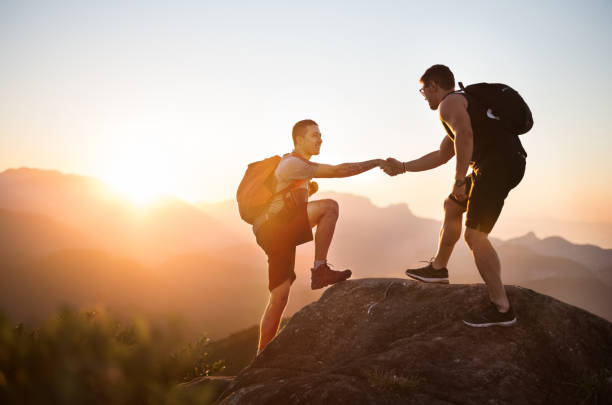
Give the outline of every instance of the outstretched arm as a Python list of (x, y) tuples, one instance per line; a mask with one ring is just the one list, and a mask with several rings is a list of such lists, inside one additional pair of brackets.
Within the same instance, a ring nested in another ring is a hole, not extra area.
[(440, 145), (439, 149), (429, 153), (415, 160), (409, 161), (404, 163), (405, 171), (416, 172), (429, 170), (441, 166), (450, 160), (455, 154), (453, 143), (451, 139), (445, 136)]
[(448, 162), (455, 154), (453, 143), (451, 139), (445, 136), (440, 145), (439, 149), (414, 160), (406, 162), (401, 162), (393, 158), (386, 159), (389, 164), (389, 169), (385, 170), (386, 174), (395, 175), (407, 172), (416, 172), (430, 170)]
[(344, 163), (336, 165), (319, 164), (314, 172), (313, 177), (318, 178), (340, 178), (354, 176), (380, 166), (386, 166), (387, 162), (381, 158), (367, 161), (352, 163)]

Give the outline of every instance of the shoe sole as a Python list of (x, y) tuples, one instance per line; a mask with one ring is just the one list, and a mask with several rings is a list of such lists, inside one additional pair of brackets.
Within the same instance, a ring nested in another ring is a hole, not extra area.
[(323, 288), (329, 285), (329, 284), (326, 283), (321, 285), (313, 285), (311, 282), (311, 290), (315, 290)]
[(422, 282), (428, 283), (449, 284), (449, 279), (447, 278), (428, 278), (416, 275), (407, 272), (404, 274), (409, 277)]
[(471, 327), (475, 327), (480, 328), (494, 326), (500, 326), (507, 327), (512, 325), (516, 323), (517, 319), (515, 317), (514, 319), (510, 321), (489, 323), (477, 324), (471, 323), (464, 320), (463, 323)]
[(340, 282), (345, 281), (351, 277), (352, 275), (352, 274), (345, 278), (346, 279), (341, 280), (331, 283), (325, 283), (320, 285), (318, 284), (313, 284), (311, 281), (311, 290), (315, 290), (323, 288), (330, 285), (336, 284)]

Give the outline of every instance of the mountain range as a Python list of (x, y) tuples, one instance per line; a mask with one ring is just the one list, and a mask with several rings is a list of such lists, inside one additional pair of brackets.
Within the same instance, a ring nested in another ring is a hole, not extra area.
[[(94, 179), (51, 171), (22, 168), (0, 172), (0, 308), (14, 320), (35, 321), (54, 312), (62, 304), (78, 307), (108, 306), (122, 312), (155, 315), (180, 314), (194, 335), (206, 331), (211, 337), (218, 337), (257, 323), (268, 298), (266, 257), (255, 243), (250, 227), (239, 219), (235, 202), (192, 205), (174, 198), (166, 198), (144, 208), (137, 209), (111, 193), (104, 184)], [(353, 278), (402, 276), (406, 267), (419, 265), (435, 252), (440, 225), (438, 221), (416, 217), (404, 203), (378, 208), (366, 198), (349, 194), (321, 193), (317, 198), (333, 198), (340, 203), (340, 217), (328, 260), (336, 266), (353, 269)], [(560, 237), (539, 238), (531, 232), (519, 238), (493, 241), (500, 255), (504, 282), (528, 287), (612, 320), (612, 249), (603, 249), (593, 245), (576, 245)], [(297, 281), (294, 285), (286, 315), (290, 315), (319, 297), (322, 292), (309, 290), (309, 277), (313, 254), (313, 244), (299, 246), (296, 262)], [(482, 283), (470, 253), (461, 240), (448, 266), (452, 283)]]

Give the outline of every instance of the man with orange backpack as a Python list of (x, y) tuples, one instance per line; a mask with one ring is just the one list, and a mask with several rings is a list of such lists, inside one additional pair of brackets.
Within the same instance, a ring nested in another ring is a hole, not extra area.
[(314, 178), (336, 178), (353, 176), (377, 167), (386, 167), (387, 162), (382, 159), (336, 165), (318, 164), (310, 161), (311, 157), (319, 154), (322, 141), (318, 124), (311, 120), (301, 120), (294, 125), (292, 135), (295, 148), (293, 152), (282, 157), (277, 156), (253, 163), (248, 168), (238, 190), (237, 196), (241, 217), (252, 225), (258, 243), (268, 256), (268, 265), (270, 298), (261, 321), (258, 355), (277, 333), (282, 315), (287, 303), (291, 285), (296, 277), (294, 269), (295, 263), (296, 246), (313, 240), (312, 227), (317, 226), (315, 237), (315, 259), (311, 274), (311, 289), (318, 289), (348, 279), (351, 275), (351, 270), (337, 271), (331, 269), (326, 261), (339, 213), (339, 207), (336, 201), (329, 199), (308, 202), (308, 197), (317, 190), (316, 183), (308, 181)]

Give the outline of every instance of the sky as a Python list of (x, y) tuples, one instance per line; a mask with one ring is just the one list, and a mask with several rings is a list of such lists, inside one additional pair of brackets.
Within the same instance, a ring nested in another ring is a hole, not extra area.
[[(414, 159), (437, 148), (444, 135), (437, 113), (430, 110), (420, 93), (418, 79), (429, 66), (441, 62), (452, 69), (458, 82), (505, 82), (521, 92), (534, 114), (534, 129), (520, 138), (529, 154), (525, 179), (508, 197), (503, 216), (528, 222), (542, 219), (612, 224), (612, 134), (606, 124), (611, 112), (612, 2), (608, 1), (462, 1), (415, 2), (405, 1), (288, 2), (188, 1), (2, 1), (0, 8), (0, 169), (31, 167), (97, 177), (134, 198), (148, 198), (161, 193), (176, 195), (190, 202), (232, 200), (248, 162), (292, 151), (291, 128), (298, 119), (311, 118), (319, 123), (323, 136), (322, 152), (313, 161), (333, 164), (392, 156), (402, 160)], [(379, 206), (405, 202), (416, 215), (441, 219), (443, 201), (453, 186), (454, 160), (430, 172), (411, 173), (391, 178), (378, 169), (349, 179), (320, 179), (320, 189), (354, 193), (368, 197)]]

